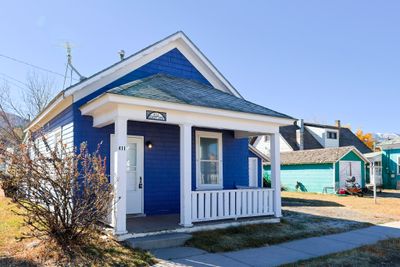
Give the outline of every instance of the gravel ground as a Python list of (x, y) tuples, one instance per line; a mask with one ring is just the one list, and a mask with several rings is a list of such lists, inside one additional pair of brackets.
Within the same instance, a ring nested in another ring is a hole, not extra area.
[(292, 219), (298, 217), (304, 219), (311, 216), (320, 216), (326, 218), (341, 219), (343, 224), (351, 224), (358, 222), (377, 224), (400, 220), (400, 191), (388, 190), (378, 194), (378, 204), (375, 205), (372, 197), (368, 195), (362, 198), (358, 197), (350, 196), (341, 197), (333, 195), (314, 194), (306, 193), (282, 192), (282, 208), (286, 219)]

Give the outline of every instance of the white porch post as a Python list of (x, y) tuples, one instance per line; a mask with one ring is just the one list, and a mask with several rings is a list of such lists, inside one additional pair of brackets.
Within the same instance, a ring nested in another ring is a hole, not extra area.
[(275, 133), (271, 135), (271, 186), (274, 190), (274, 207), (275, 217), (280, 217), (282, 216), (281, 207), (281, 191), (280, 168), (280, 135), (279, 133)]
[(192, 225), (191, 197), (192, 185), (192, 125), (184, 124), (180, 126), (180, 224), (185, 227), (191, 227)]
[(126, 226), (126, 181), (127, 177), (126, 168), (127, 157), (126, 153), (127, 139), (127, 119), (118, 117), (115, 121), (114, 127), (115, 131), (114, 138), (114, 149), (113, 147), (114, 155), (114, 181), (113, 179), (114, 187), (114, 199), (115, 201), (113, 209), (113, 223), (115, 234), (123, 234), (127, 233)]

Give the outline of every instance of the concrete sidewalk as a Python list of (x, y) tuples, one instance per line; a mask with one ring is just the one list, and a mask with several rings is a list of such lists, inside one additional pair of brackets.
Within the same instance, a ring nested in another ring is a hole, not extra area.
[(381, 240), (392, 238), (400, 238), (400, 222), (386, 223), (388, 224), (379, 225), (343, 233), (303, 239), (265, 247), (256, 248), (224, 253), (209, 253), (199, 249), (188, 247), (181, 247), (162, 249), (152, 251), (155, 256), (161, 260), (156, 266), (199, 266), (203, 267), (218, 266), (237, 267), (246, 266), (278, 266), (283, 264), (292, 263), (302, 260), (308, 259), (348, 250), (362, 246), (373, 244)]

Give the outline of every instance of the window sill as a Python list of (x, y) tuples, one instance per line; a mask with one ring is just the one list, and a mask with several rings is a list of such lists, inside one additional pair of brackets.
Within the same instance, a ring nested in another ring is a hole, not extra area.
[(215, 190), (223, 190), (223, 186), (221, 185), (213, 185), (211, 186), (202, 186), (196, 187), (196, 191), (200, 191)]

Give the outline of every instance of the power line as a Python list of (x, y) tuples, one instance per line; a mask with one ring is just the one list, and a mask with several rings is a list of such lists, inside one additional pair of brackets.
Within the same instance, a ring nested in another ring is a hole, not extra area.
[(25, 83), (13, 77), (2, 72), (0, 72), (0, 75), (2, 75), (9, 79), (10, 79), (19, 83), (27, 87), (29, 86)]
[[(2, 54), (0, 54), (0, 57), (2, 57), (16, 62), (22, 64), (38, 69), (42, 71), (49, 72), (47, 73), (52, 73), (52, 74), (60, 76), (64, 78), (64, 75), (54, 71), (44, 68), (41, 67), (24, 61)], [(72, 78), (72, 79), (77, 80), (79, 79)]]
[(9, 78), (8, 79), (6, 75), (5, 77), (3, 73), (2, 76), (3, 74), (3, 79), (8, 82), (19, 88), (23, 90), (25, 90), (27, 89), (23, 87), (16, 83), (12, 80)]

